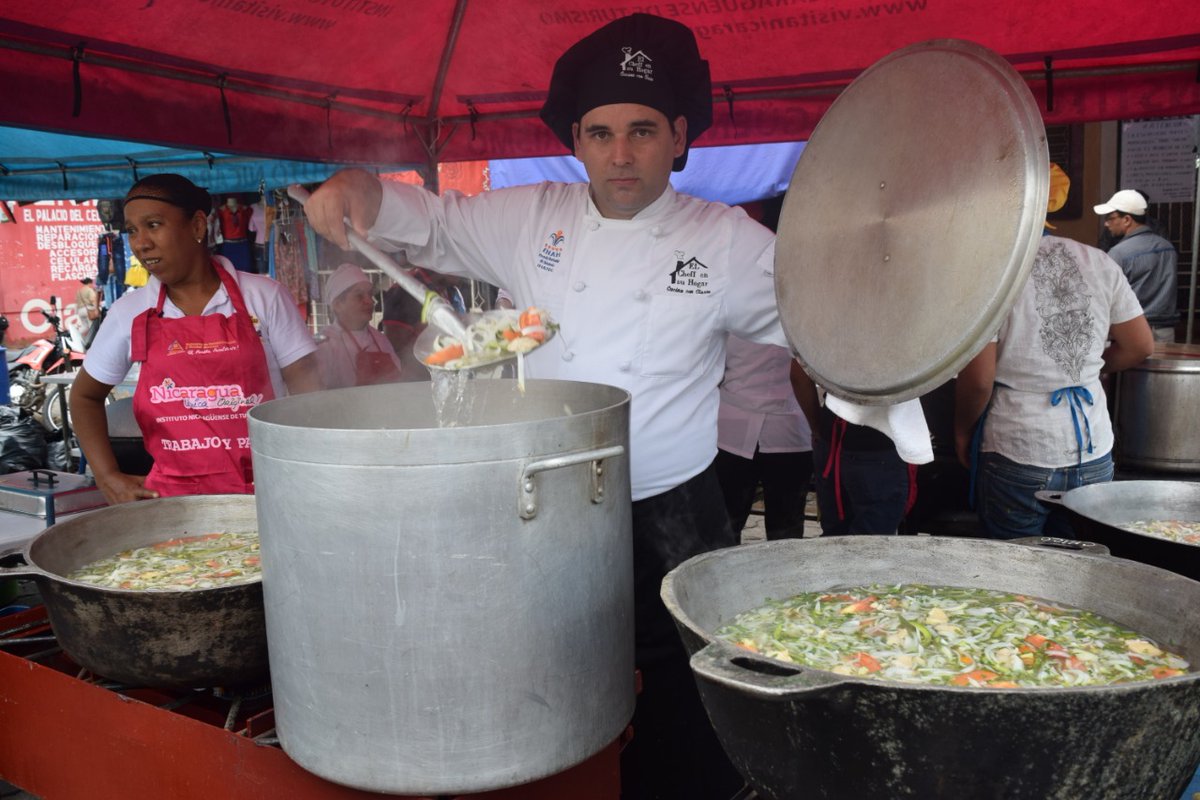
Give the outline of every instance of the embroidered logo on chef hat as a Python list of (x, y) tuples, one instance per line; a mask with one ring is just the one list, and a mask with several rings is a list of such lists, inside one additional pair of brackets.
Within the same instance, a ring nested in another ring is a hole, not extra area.
[(634, 52), (632, 46), (625, 46), (621, 48), (623, 56), (621, 60), (619, 73), (621, 78), (632, 78), (650, 81), (654, 81), (652, 59), (641, 49)]

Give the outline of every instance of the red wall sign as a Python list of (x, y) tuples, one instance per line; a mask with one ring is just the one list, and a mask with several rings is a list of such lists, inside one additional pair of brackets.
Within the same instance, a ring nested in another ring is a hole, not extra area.
[(82, 277), (96, 278), (98, 241), (103, 230), (94, 201), (43, 201), (22, 205), (7, 201), (9, 216), (0, 227), (0, 310), (10, 321), (5, 343), (11, 347), (46, 334), (50, 328), (38, 309), (48, 309), (50, 296), (55, 296), (65, 323), (75, 316), (75, 298)]

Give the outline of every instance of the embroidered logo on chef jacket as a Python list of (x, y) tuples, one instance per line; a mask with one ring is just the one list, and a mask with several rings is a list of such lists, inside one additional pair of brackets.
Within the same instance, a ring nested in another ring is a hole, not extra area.
[(683, 261), (683, 254), (677, 251), (675, 268), (669, 273), (669, 283), (665, 289), (671, 293), (704, 295), (711, 294), (709, 272), (708, 267), (694, 257)]
[(178, 340), (173, 340), (166, 350), (166, 354), (169, 356), (183, 354), (185, 351), (183, 347)]
[(561, 260), (565, 236), (562, 230), (558, 230), (549, 234), (543, 243), (537, 257), (537, 267), (548, 272), (554, 272)]
[(631, 46), (622, 47), (623, 58), (620, 67), (620, 77), (641, 79), (654, 82), (652, 59), (641, 50), (633, 52)]

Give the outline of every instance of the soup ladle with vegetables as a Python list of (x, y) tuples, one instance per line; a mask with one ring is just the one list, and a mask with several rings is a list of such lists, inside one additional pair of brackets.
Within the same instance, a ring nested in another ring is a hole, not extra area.
[[(430, 370), (477, 371), (482, 377), (499, 373), (493, 368), (517, 358), (519, 374), (521, 357), (550, 339), (556, 329), (542, 309), (531, 307), (523, 312), (504, 309), (484, 312), (465, 323), (450, 304), (348, 226), (346, 234), (350, 245), (396, 282), (405, 291), (422, 303), (422, 320), (430, 324), (414, 345), (414, 353)], [(288, 187), (288, 195), (302, 204), (306, 204), (311, 194), (298, 184)]]

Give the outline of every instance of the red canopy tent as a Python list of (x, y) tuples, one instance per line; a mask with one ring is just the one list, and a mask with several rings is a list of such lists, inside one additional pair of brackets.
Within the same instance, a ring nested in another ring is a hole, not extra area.
[(640, 9), (676, 18), (694, 28), (712, 68), (717, 123), (697, 144), (716, 145), (805, 139), (840, 89), (875, 60), (906, 44), (943, 37), (971, 39), (1002, 54), (1027, 77), (1049, 124), (1200, 113), (1200, 4), (1193, 0), (1162, 0), (1150, 5), (1057, 0), (685, 0), (624, 6), (595, 0), (258, 0), (8, 0), (0, 14), (0, 122), (20, 126), (293, 159), (399, 164), (558, 154), (563, 150), (536, 118), (554, 60), (570, 43), (615, 17)]

